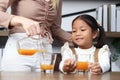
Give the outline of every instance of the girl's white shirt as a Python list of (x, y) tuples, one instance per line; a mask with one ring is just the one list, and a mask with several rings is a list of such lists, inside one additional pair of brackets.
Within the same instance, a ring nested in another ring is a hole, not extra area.
[[(104, 45), (103, 47), (99, 49), (98, 56), (98, 62), (100, 65), (103, 73), (108, 71), (110, 68), (110, 57), (111, 53), (109, 49), (108, 45)], [(61, 49), (62, 61), (61, 61), (59, 66), (60, 72), (61, 70), (64, 74), (65, 72), (63, 70), (64, 61), (67, 59), (71, 59), (70, 58), (74, 60), (76, 60), (76, 58), (74, 54), (73, 55), (71, 48), (70, 50), (69, 45), (67, 41), (62, 47)], [(78, 47), (79, 48), (75, 48), (76, 53), (79, 60), (81, 54), (90, 54), (91, 55), (90, 58), (90, 62), (93, 62), (94, 64), (94, 55), (96, 48), (95, 46), (90, 47), (92, 48), (86, 49), (82, 49)]]

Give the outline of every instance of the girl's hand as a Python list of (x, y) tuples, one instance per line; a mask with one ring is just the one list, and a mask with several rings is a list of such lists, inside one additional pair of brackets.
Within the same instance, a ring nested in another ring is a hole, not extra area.
[(23, 17), (18, 16), (14, 16), (11, 20), (10, 25), (13, 26), (22, 26), (26, 32), (27, 35), (30, 36), (37, 35), (38, 34), (42, 34), (42, 30), (43, 31), (40, 27), (39, 23), (30, 19)]
[(89, 65), (89, 69), (90, 69), (92, 74), (101, 74), (102, 72), (102, 70), (99, 63), (90, 63)]
[(68, 60), (65, 60), (63, 68), (63, 71), (68, 73), (73, 72), (76, 68), (76, 62), (75, 61), (71, 59), (66, 59)]

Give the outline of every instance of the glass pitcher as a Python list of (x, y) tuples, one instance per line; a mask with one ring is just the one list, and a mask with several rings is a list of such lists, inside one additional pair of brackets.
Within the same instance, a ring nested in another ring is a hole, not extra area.
[(19, 54), (22, 55), (34, 55), (35, 53), (42, 52), (46, 52), (47, 50), (46, 51), (43, 45), (44, 38), (42, 38), (38, 35), (36, 35), (31, 37), (26, 37), (18, 41), (17, 45), (18, 51)]

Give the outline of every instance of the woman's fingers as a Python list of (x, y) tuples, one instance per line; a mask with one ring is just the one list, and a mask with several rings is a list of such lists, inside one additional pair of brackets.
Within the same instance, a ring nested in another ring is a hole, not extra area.
[(28, 34), (31, 36), (36, 35), (42, 33), (39, 31), (43, 31), (41, 30), (40, 29), (39, 23), (35, 22), (32, 23), (34, 24), (29, 25), (28, 29), (26, 30), (28, 30)]

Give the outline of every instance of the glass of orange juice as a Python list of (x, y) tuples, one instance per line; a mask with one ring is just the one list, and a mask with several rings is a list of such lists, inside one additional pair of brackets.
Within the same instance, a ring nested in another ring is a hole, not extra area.
[(78, 72), (88, 72), (89, 71), (88, 68), (89, 62), (91, 58), (90, 59), (91, 55), (89, 54), (80, 54), (80, 56), (78, 56), (77, 63), (77, 67), (76, 68)]
[(43, 54), (39, 54), (41, 55), (40, 60), (40, 66), (41, 72), (48, 73), (53, 73), (54, 72), (54, 68), (57, 54), (53, 53), (41, 53)]

